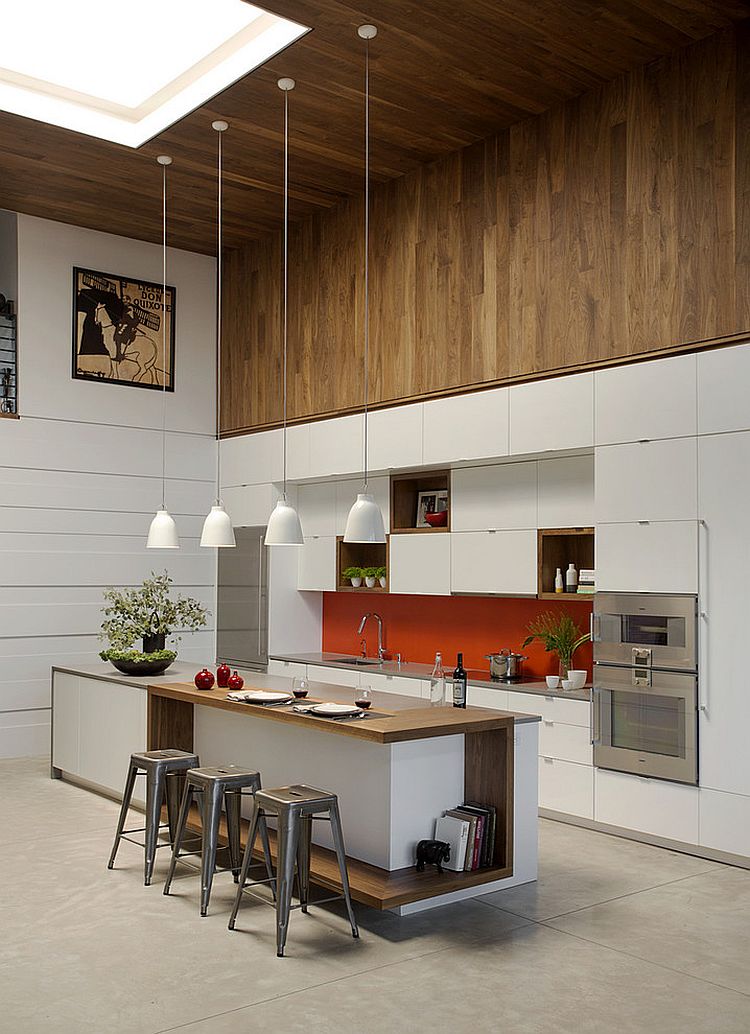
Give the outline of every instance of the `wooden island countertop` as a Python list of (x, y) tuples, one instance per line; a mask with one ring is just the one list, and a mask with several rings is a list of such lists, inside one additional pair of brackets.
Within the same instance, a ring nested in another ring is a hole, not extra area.
[[(512, 728), (515, 722), (539, 721), (538, 717), (479, 707), (455, 708), (451, 706), (429, 707), (421, 698), (399, 697), (392, 694), (373, 693), (373, 708), (364, 719), (336, 720), (294, 712), (291, 704), (283, 706), (250, 704), (227, 699), (227, 689), (199, 690), (189, 683), (149, 683), (149, 704), (155, 720), (161, 707), (155, 698), (214, 708), (276, 722), (282, 722), (376, 743), (384, 744), (451, 735), (477, 733)], [(355, 691), (350, 688), (311, 683), (310, 697), (293, 703), (317, 703), (325, 700), (340, 703), (354, 703)], [(268, 689), (268, 678), (261, 678), (256, 686), (249, 680), (243, 689)]]

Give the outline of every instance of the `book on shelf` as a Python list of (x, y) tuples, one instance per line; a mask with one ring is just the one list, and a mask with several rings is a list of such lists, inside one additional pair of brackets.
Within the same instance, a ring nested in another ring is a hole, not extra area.
[(454, 871), (464, 871), (471, 821), (466, 817), (458, 817), (447, 813), (435, 821), (435, 839), (449, 844), (450, 850), (450, 857), (444, 864), (447, 869)]
[(464, 871), (470, 871), (473, 867), (474, 856), (477, 828), (477, 815), (466, 812), (459, 808), (455, 808), (444, 814), (469, 823), (469, 827), (466, 846), (464, 854)]
[(485, 866), (492, 866), (494, 859), (494, 854), (496, 830), (496, 807), (488, 805), (482, 805), (475, 802), (465, 802), (460, 808), (467, 813), (476, 812), (484, 815), (484, 832), (481, 859), (480, 865)]

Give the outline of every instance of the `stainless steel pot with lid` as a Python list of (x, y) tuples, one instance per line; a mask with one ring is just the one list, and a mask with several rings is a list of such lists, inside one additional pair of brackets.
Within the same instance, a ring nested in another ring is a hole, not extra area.
[(507, 649), (503, 649), (498, 652), (486, 655), (485, 656), (490, 662), (490, 677), (493, 679), (503, 679), (507, 680), (519, 678), (521, 675), (521, 670), (522, 662), (528, 658), (524, 655), (520, 654)]

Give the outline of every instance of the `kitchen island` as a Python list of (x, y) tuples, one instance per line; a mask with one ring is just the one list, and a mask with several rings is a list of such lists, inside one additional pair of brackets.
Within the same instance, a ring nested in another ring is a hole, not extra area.
[[(84, 783), (119, 797), (129, 752), (170, 746), (197, 751), (203, 765), (236, 764), (259, 768), (266, 786), (303, 782), (334, 791), (339, 797), (354, 898), (373, 907), (405, 913), (535, 880), (536, 876), (537, 756), (537, 717), (481, 708), (429, 707), (422, 698), (375, 692), (371, 711), (365, 718), (344, 722), (298, 714), (287, 708), (269, 708), (228, 700), (226, 690), (199, 691), (182, 676), (162, 677), (150, 683), (117, 673), (103, 665), (91, 670), (53, 669), (53, 775)], [(470, 872), (414, 872), (414, 850), (417, 840), (433, 837), (435, 817), (466, 800), (494, 806), (498, 817), (493, 864)], [(314, 882), (333, 889), (339, 885), (327, 825), (316, 822), (311, 873)], [(351, 703), (355, 691), (344, 687), (312, 682), (310, 699)], [(290, 679), (247, 672), (246, 687), (290, 691)]]

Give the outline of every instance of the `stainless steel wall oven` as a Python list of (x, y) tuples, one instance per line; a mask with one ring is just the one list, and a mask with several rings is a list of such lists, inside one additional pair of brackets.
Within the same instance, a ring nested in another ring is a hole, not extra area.
[(698, 754), (697, 600), (695, 596), (598, 593), (595, 599), (592, 627), (594, 658), (593, 720), (594, 762), (597, 767), (693, 784), (698, 782)]

